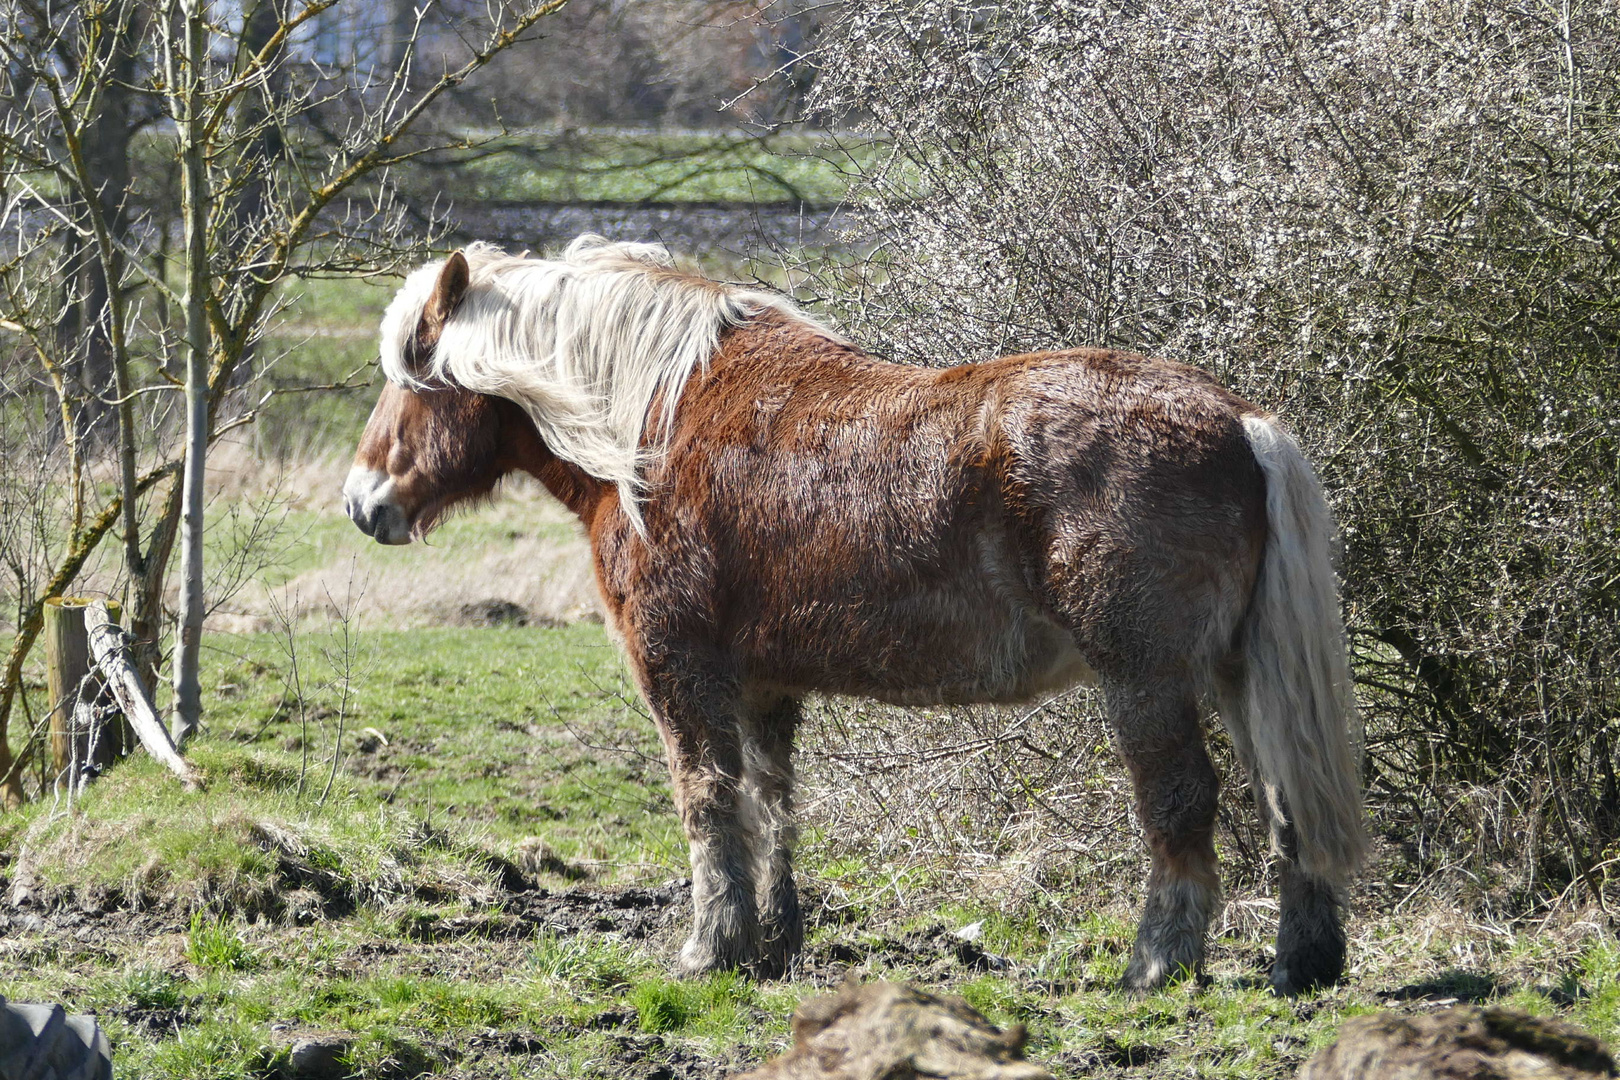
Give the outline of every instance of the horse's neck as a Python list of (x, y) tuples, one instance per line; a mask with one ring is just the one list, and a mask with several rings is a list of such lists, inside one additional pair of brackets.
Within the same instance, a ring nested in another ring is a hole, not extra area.
[(534, 477), (564, 506), (588, 523), (595, 514), (602, 500), (613, 487), (590, 476), (574, 465), (559, 458), (547, 447), (527, 415), (520, 407), (509, 401), (502, 401), (509, 414), (503, 418), (503, 432), (508, 433), (504, 441), (502, 465), (509, 471), (523, 471)]
[(613, 487), (589, 476), (575, 466), (558, 458), (548, 450), (544, 450), (545, 461), (525, 470), (538, 479), (553, 496), (584, 521), (589, 522), (594, 516), (601, 502), (608, 492), (617, 490)]
[[(829, 356), (869, 363), (874, 361), (781, 312), (766, 310), (750, 323), (725, 331), (709, 366), (707, 377), (721, 376), (730, 369), (746, 378), (768, 381), (785, 378), (789, 372), (802, 374), (804, 367), (827, 361)], [(617, 500), (617, 487), (590, 476), (573, 464), (562, 460), (547, 447), (525, 413), (516, 404), (506, 403), (514, 412), (507, 429), (518, 433), (508, 440), (507, 463), (511, 469), (529, 473), (589, 527), (605, 501)], [(651, 417), (662, 414), (662, 398), (655, 396), (647, 412)]]

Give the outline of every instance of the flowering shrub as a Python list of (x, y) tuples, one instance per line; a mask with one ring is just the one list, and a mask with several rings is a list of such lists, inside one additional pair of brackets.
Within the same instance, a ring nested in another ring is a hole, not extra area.
[(869, 257), (840, 270), (851, 331), (902, 359), (940, 365), (1035, 348), (1106, 344), (1199, 364), (1290, 422), (1316, 459), (1342, 524), (1344, 593), (1368, 730), (1367, 786), (1382, 830), (1426, 866), (1465, 850), (1486, 890), (1526, 907), (1596, 886), (1620, 836), (1620, 539), (1614, 495), (1620, 475), (1620, 6), (1605, 2), (1201, 0), (984, 4), (855, 0), (828, 22), (814, 104), (826, 115), (869, 125), (892, 138), (892, 151), (863, 175), (853, 228)]

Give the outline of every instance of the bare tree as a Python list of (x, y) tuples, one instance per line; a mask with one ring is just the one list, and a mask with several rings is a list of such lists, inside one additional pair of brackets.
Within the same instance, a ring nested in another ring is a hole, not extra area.
[[(434, 19), (438, 3), (419, 6), (401, 44), (380, 54), (374, 45), (389, 12), (352, 0), (166, 0), (160, 5), (123, 0), (69, 6), (0, 0), (0, 95), (14, 104), (0, 121), (0, 314), (9, 383), (21, 402), (0, 453), (31, 453), (28, 506), (39, 527), (0, 530), (19, 539), (0, 558), (11, 569), (12, 641), (0, 679), (0, 798), (15, 803), (24, 793), (4, 736), (47, 597), (69, 587), (105, 537), (121, 530), (133, 620), (150, 680), (161, 656), (163, 586), (175, 539), (183, 541), (181, 636), (175, 667), (177, 737), (194, 731), (200, 710), (195, 668), (202, 613), (201, 485), (208, 443), (252, 418), (264, 398), (241, 384), (237, 371), (281, 306), (281, 285), (290, 277), (386, 272), (418, 257), (425, 243), (394, 196), (389, 171), (423, 153), (479, 141), (434, 120), (445, 95), (503, 52), (525, 45), (566, 0), (517, 0), (458, 11), (453, 34)], [(146, 176), (128, 166), (138, 153), (180, 164), (183, 194), (178, 218), (160, 191), (162, 168)], [(79, 413), (109, 408), (118, 416), (115, 450), (85, 437)], [(112, 387), (72, 377), (103, 347)], [(30, 412), (61, 417), (57, 444), (25, 420)], [(61, 331), (75, 306), (96, 333)], [(116, 478), (110, 494), (86, 481), (98, 467)], [(182, 385), (169, 374), (174, 356), (186, 357)], [(173, 259), (168, 238), (183, 235), (183, 255)], [(184, 418), (172, 407), (183, 392)]]

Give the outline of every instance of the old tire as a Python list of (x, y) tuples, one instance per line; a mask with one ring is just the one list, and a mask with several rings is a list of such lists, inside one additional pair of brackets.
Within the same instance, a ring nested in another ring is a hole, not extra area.
[(66, 1014), (60, 1006), (39, 1004), (8, 1004), (0, 997), (0, 1080), (112, 1080), (111, 1046), (92, 1016)]

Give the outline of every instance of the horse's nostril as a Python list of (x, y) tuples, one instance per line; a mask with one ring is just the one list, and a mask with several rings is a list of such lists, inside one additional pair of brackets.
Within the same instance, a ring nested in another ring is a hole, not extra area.
[(384, 544), (403, 544), (411, 542), (409, 524), (401, 508), (394, 500), (393, 481), (382, 472), (355, 467), (352, 471), (343, 488), (344, 510), (354, 524), (364, 534)]
[(366, 535), (372, 535), (374, 528), (374, 515), (366, 513), (362, 503), (357, 500), (352, 500), (346, 497), (345, 502), (345, 511), (357, 528)]

